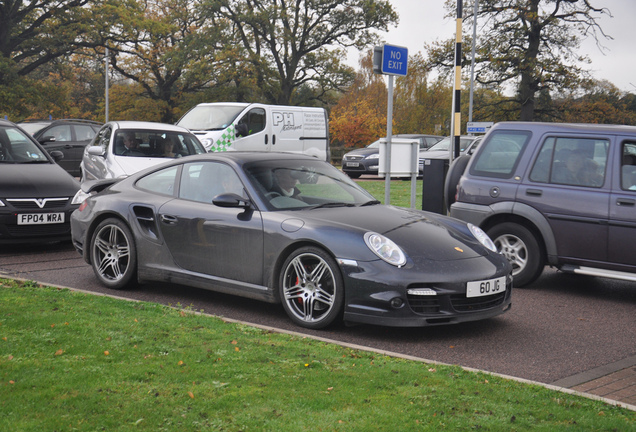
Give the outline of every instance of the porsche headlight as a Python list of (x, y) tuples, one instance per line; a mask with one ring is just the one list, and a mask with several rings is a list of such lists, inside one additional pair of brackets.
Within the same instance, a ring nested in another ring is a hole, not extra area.
[(372, 232), (367, 232), (364, 236), (365, 243), (373, 253), (388, 263), (398, 267), (403, 266), (406, 262), (406, 257), (404, 253), (393, 241), (382, 235)]
[(484, 246), (493, 252), (497, 252), (497, 249), (495, 245), (488, 235), (480, 228), (468, 222), (468, 227), (471, 232), (476, 239)]
[(91, 195), (84, 192), (80, 189), (81, 190), (78, 190), (74, 197), (73, 196), (72, 203), (73, 205), (77, 204), (81, 204)]

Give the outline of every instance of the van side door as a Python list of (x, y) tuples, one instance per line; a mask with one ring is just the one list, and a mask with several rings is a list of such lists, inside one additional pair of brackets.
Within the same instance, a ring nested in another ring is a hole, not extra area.
[(268, 151), (272, 150), (273, 140), (271, 130), (271, 114), (268, 114), (269, 110), (264, 107), (252, 107), (243, 114), (235, 123), (235, 140), (233, 144), (234, 149), (238, 151)]

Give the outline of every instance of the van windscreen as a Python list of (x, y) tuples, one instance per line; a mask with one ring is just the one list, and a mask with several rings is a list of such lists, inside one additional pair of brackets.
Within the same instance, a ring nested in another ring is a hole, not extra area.
[(177, 124), (193, 131), (223, 130), (233, 123), (236, 118), (245, 108), (244, 106), (216, 105), (198, 105), (193, 108), (182, 117)]

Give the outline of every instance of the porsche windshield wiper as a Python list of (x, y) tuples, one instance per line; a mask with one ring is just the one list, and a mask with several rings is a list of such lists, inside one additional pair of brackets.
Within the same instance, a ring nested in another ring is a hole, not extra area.
[(325, 203), (303, 208), (304, 209), (311, 209), (326, 208), (347, 207), (351, 207), (355, 206), (355, 204), (342, 202), (325, 202)]
[(381, 202), (377, 200), (371, 200), (367, 202), (360, 205), (360, 207), (375, 205), (381, 204)]

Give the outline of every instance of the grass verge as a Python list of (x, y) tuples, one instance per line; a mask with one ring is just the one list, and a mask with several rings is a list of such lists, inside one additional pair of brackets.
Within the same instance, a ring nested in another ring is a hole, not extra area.
[(122, 300), (0, 279), (0, 429), (4, 431), (203, 431), (437, 431), (441, 430), (538, 431), (573, 430), (616, 431), (634, 430), (636, 413), (600, 402), (485, 374), (465, 371), (459, 367), (432, 365), (359, 351), (310, 339), (271, 332), (157, 304)]
[[(390, 184), (390, 204), (396, 206), (410, 208), (411, 206), (411, 181), (393, 180)], [(358, 185), (365, 189), (370, 193), (378, 200), (384, 204), (385, 192), (385, 180), (365, 180), (363, 181), (357, 181)], [(422, 190), (423, 184), (421, 179), (416, 181), (416, 196), (413, 208), (421, 210), (422, 208)]]

